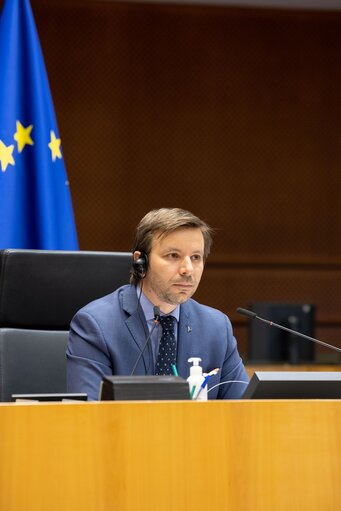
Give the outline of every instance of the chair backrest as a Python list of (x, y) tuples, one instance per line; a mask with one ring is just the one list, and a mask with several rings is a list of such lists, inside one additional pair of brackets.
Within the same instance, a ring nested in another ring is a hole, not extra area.
[(5, 327), (56, 330), (68, 330), (70, 322), (73, 316), (82, 306), (99, 297), (108, 294), (118, 287), (129, 282), (129, 272), (132, 260), (131, 254), (127, 252), (100, 252), (66, 251), (22, 250), (1, 250), (0, 255), (0, 327)]
[(41, 250), (0, 250), (0, 401), (9, 401), (12, 394), (49, 393), (66, 393), (66, 358), (65, 354), (70, 322), (73, 316), (82, 306), (99, 297), (108, 294), (121, 285), (128, 283), (132, 258), (130, 253), (126, 252), (45, 251)]

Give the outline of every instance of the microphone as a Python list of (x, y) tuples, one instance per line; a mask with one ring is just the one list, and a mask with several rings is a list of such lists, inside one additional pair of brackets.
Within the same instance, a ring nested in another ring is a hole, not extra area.
[(131, 376), (133, 376), (137, 367), (138, 364), (144, 352), (153, 332), (156, 327), (159, 323), (159, 321), (161, 313), (160, 309), (157, 305), (153, 307), (154, 317), (154, 322), (150, 331), (146, 339), (142, 349), (135, 363), (132, 371), (130, 375)]
[(332, 349), (338, 352), (341, 352), (341, 348), (328, 344), (322, 341), (304, 334), (295, 330), (290, 329), (266, 319), (260, 317), (255, 313), (249, 310), (242, 308), (238, 307), (236, 310), (237, 313), (245, 316), (252, 320), (256, 319), (270, 325), (300, 337), (304, 338), (321, 345), (328, 348)]

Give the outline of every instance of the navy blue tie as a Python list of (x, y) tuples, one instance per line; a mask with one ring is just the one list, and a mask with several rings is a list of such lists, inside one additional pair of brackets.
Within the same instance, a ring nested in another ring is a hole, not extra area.
[(159, 345), (159, 351), (157, 360), (156, 364), (156, 368), (155, 375), (169, 375), (173, 374), (172, 367), (176, 362), (176, 349), (175, 328), (176, 318), (172, 316), (160, 316), (160, 323), (162, 327), (162, 334)]

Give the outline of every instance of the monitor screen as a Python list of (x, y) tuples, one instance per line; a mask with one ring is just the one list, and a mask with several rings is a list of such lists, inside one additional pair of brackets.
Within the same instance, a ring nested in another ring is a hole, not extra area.
[(244, 399), (341, 399), (341, 372), (307, 372), (287, 371), (289, 372), (255, 371), (243, 396)]
[[(295, 335), (255, 319), (250, 321), (248, 352), (248, 362), (265, 363), (287, 362), (292, 364), (296, 364), (314, 361), (315, 346), (313, 341), (307, 340)], [(250, 310), (256, 313), (259, 317), (272, 321), (285, 327), (309, 336), (314, 338), (315, 322), (315, 308), (313, 304), (272, 303), (259, 302), (251, 304)]]

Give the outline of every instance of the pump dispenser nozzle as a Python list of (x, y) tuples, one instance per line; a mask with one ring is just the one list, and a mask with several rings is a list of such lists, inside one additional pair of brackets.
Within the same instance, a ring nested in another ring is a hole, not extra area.
[(202, 374), (202, 368), (199, 364), (202, 360), (201, 358), (197, 357), (192, 357), (188, 359), (188, 362), (193, 364), (190, 368), (190, 376), (201, 376)]

